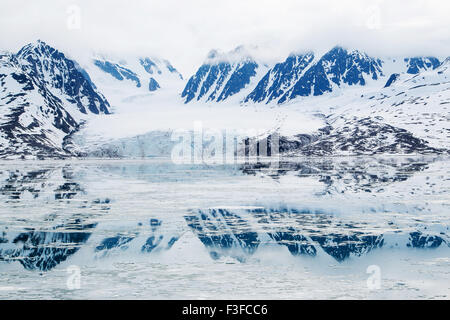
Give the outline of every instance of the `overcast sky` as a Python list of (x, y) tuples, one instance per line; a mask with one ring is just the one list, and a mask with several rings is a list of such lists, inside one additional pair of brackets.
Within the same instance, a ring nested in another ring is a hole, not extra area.
[(336, 44), (362, 49), (370, 54), (384, 56), (425, 54), (443, 56), (450, 56), (450, 0), (311, 0), (307, 1), (291, 0), (132, 0), (125, 1), (107, 0), (52, 0), (2, 0), (0, 15), (0, 50), (16, 50), (26, 43), (40, 39), (74, 56), (92, 50), (105, 52), (130, 53), (141, 55), (159, 55), (170, 60), (185, 76), (189, 76), (204, 59), (210, 49), (215, 48), (228, 51), (241, 44), (257, 45), (265, 59), (283, 60), (289, 52), (305, 50), (324, 50)]

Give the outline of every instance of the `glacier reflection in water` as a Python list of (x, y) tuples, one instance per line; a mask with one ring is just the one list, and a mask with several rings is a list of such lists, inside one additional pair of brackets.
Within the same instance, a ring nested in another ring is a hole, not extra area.
[[(450, 241), (448, 228), (450, 217), (450, 167), (448, 159), (395, 157), (375, 158), (299, 159), (283, 162), (276, 169), (260, 162), (256, 165), (176, 165), (167, 160), (117, 160), (58, 162), (4, 162), (0, 165), (0, 298), (278, 298), (419, 298), (450, 297)], [(368, 290), (366, 269), (372, 264), (381, 269), (381, 290)], [(81, 287), (77, 291), (67, 288), (67, 268), (74, 265), (81, 270)]]

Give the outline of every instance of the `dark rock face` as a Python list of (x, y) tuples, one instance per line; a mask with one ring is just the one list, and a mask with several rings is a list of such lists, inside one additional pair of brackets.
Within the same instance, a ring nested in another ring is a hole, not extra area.
[(257, 63), (253, 61), (248, 61), (238, 65), (228, 81), (226, 83), (222, 91), (218, 97), (217, 102), (224, 100), (233, 95), (237, 93), (242, 89), (248, 84), (250, 83), (251, 78), (256, 75), (256, 70), (258, 67)]
[(404, 61), (407, 62), (407, 71), (405, 71), (409, 74), (417, 74), (422, 71), (430, 69), (435, 69), (440, 66), (440, 62), (437, 58), (433, 57), (414, 57), (412, 58), (405, 58)]
[[(59, 134), (68, 135), (76, 131), (79, 125), (71, 115), (65, 108), (63, 102), (52, 93), (40, 80), (18, 70), (20, 66), (14, 57), (8, 57), (8, 61), (1, 60), (0, 65), (0, 69), (15, 69), (16, 71), (7, 75), (0, 80), (1, 90), (4, 105), (8, 110), (3, 120), (0, 124), (0, 135), (8, 141), (0, 147), (0, 157), (5, 157), (18, 154), (23, 156), (32, 155), (39, 157), (64, 157), (68, 155), (64, 148), (62, 141), (56, 141), (54, 136)], [(10, 77), (18, 82), (19, 91), (12, 91), (5, 85)], [(33, 96), (38, 92), (42, 98), (42, 105), (36, 105)], [(46, 124), (51, 127), (46, 130), (39, 130)], [(28, 121), (21, 121), (22, 118), (28, 119)]]
[(316, 96), (333, 91), (333, 87), (340, 87), (343, 85), (366, 85), (366, 80), (371, 79), (376, 80), (383, 75), (382, 70), (382, 61), (379, 59), (372, 58), (365, 54), (358, 51), (349, 51), (340, 47), (335, 47), (321, 57), (316, 61), (313, 53), (300, 54), (291, 54), (283, 63), (276, 64), (259, 82), (255, 88), (244, 100), (244, 102), (269, 102), (274, 100), (278, 103), (283, 103), (299, 96), (308, 96), (312, 95)]
[(160, 87), (159, 83), (153, 78), (150, 78), (149, 85), (149, 91), (153, 92), (154, 91), (158, 90)]
[[(210, 70), (210, 66), (208, 65), (202, 65), (198, 70), (195, 75), (194, 75), (189, 79), (187, 84), (182, 93), (182, 98), (186, 98), (185, 103), (187, 103), (192, 100), (197, 96), (197, 101), (198, 100), (202, 97), (197, 95), (197, 91), (201, 90), (201, 84), (203, 79), (208, 76)], [(216, 71), (216, 76), (214, 77), (217, 77), (217, 73)], [(199, 94), (201, 94), (201, 91), (200, 92)]]
[(270, 70), (266, 74), (259, 82), (254, 90), (245, 98), (245, 102), (251, 101), (256, 102), (261, 102), (266, 101), (266, 103), (278, 99), (294, 84), (298, 81), (304, 71), (314, 59), (314, 53), (308, 53), (303, 55), (291, 55), (282, 63), (278, 63)]
[(436, 248), (440, 246), (441, 244), (445, 243), (444, 239), (442, 237), (435, 235), (426, 235), (419, 231), (414, 232), (410, 233), (409, 241), (407, 245), (408, 246), (416, 248)]
[(397, 81), (400, 76), (400, 74), (396, 73), (395, 73), (391, 75), (387, 81), (384, 87), (385, 88), (390, 87), (393, 83)]
[[(245, 98), (244, 102), (268, 103), (274, 100), (280, 104), (302, 96), (318, 96), (332, 91), (336, 88), (345, 85), (353, 86), (357, 85), (362, 86), (366, 85), (368, 79), (377, 80), (383, 75), (383, 61), (369, 56), (356, 50), (350, 51), (338, 46), (316, 59), (313, 53), (299, 54), (291, 54), (284, 62), (276, 64), (259, 82), (253, 91)], [(425, 70), (435, 69), (441, 65), (440, 61), (433, 57), (416, 57), (403, 59), (406, 63), (406, 73), (415, 74)], [(392, 74), (384, 86), (389, 87), (399, 78), (399, 74)]]
[(312, 95), (317, 96), (333, 90), (333, 85), (340, 86), (344, 84), (351, 85), (359, 85), (364, 86), (366, 82), (365, 78), (369, 78), (377, 80), (382, 73), (382, 60), (375, 59), (357, 51), (350, 52), (340, 47), (335, 47), (320, 58), (320, 60), (308, 69), (305, 73), (286, 94), (283, 95), (278, 102), (282, 103), (300, 96), (307, 96)]
[(250, 83), (251, 78), (255, 76), (258, 65), (255, 61), (250, 58), (245, 58), (238, 62), (219, 61), (206, 63), (200, 67), (196, 73), (189, 79), (182, 93), (182, 98), (184, 98), (186, 104), (194, 99), (199, 100), (203, 98), (207, 101), (213, 101), (218, 102), (223, 101), (239, 92)]

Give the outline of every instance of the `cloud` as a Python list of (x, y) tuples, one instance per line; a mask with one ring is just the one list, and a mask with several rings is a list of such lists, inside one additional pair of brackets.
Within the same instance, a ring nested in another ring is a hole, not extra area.
[(422, 54), (444, 56), (450, 55), (450, 3), (446, 0), (385, 1), (381, 0), (327, 0), (305, 1), (283, 0), (139, 0), (128, 1), (106, 0), (91, 1), (87, 0), (55, 1), (3, 0), (0, 15), (0, 49), (16, 50), (28, 42), (41, 39), (76, 56), (80, 56), (91, 50), (129, 54), (147, 55), (156, 54), (168, 59), (185, 75), (191, 74), (205, 58), (212, 48), (228, 51), (242, 44), (257, 45), (267, 59), (281, 60), (291, 51), (325, 50), (336, 44), (362, 49), (373, 55), (385, 56)]

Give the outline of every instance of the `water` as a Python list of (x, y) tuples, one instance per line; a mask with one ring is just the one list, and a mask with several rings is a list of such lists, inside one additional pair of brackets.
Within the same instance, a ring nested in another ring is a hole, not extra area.
[(265, 165), (176, 165), (165, 159), (135, 161), (129, 160), (10, 162), (0, 162), (0, 299), (182, 299), (259, 299), (321, 299), (372, 298), (381, 299), (404, 298), (450, 298), (450, 162), (444, 158), (387, 157), (365, 158), (305, 158), (282, 162), (278, 168)]

